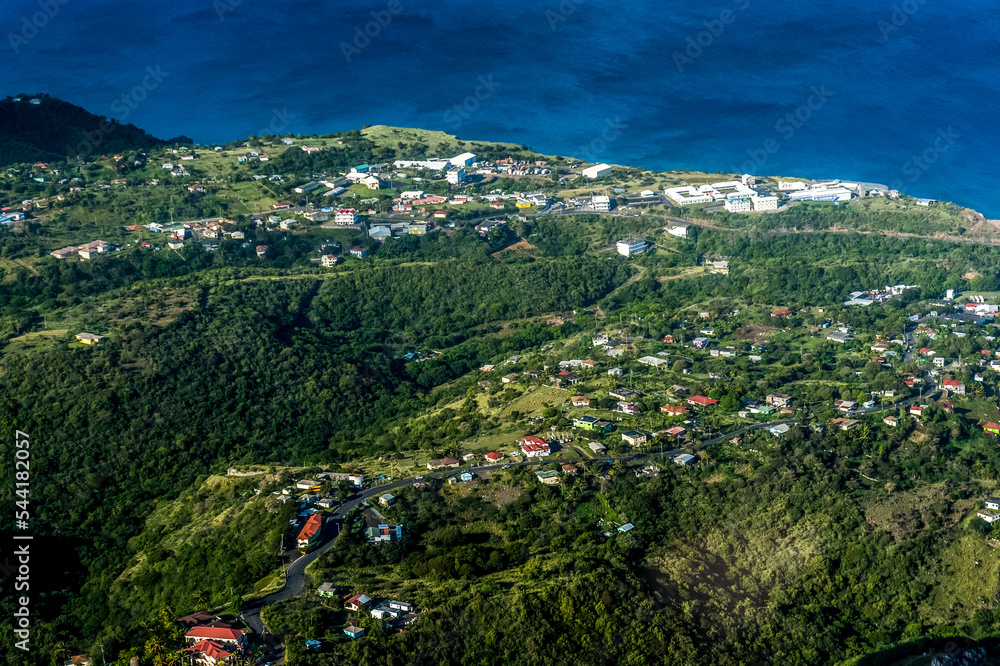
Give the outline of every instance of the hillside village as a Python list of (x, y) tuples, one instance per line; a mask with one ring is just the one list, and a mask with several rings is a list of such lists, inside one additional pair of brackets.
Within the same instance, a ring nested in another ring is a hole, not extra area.
[[(351, 305), (367, 291), (393, 291), (377, 278), (441, 263), (456, 275), (463, 264), (505, 268), (489, 278), (501, 293), (533, 265), (586, 258), (566, 280), (577, 292), (554, 307), (501, 310), (502, 295), (478, 299), (485, 316), (469, 322), (467, 338), (450, 335), (466, 322), (435, 315), (433, 336), (405, 321), (337, 365), (344, 375), (319, 392), (312, 377), (299, 383), (329, 406), (357, 394), (360, 414), (375, 400), (360, 387), (392, 376), (405, 378), (412, 412), (382, 413), (380, 427), (350, 440), (321, 439), (309, 454), (275, 454), (272, 465), (230, 463), (229, 477), (252, 479), (253, 490), (233, 499), (229, 520), (250, 506), (275, 523), (275, 545), (253, 544), (270, 573), (230, 596), (196, 601), (198, 612), (170, 621), (178, 652), (194, 664), (304, 662), (413, 636), (444, 616), (431, 582), (458, 580), (502, 586), (536, 580), (533, 569), (572, 550), (573, 564), (559, 563), (562, 585), (594, 561), (609, 560), (660, 537), (666, 527), (631, 498), (671, 487), (715, 503), (718, 485), (794, 484), (806, 472), (846, 479), (835, 491), (905, 505), (901, 512), (927, 511), (915, 489), (939, 470), (981, 470), (1000, 438), (1000, 284), (957, 251), (892, 265), (884, 280), (867, 255), (842, 256), (827, 246), (789, 262), (791, 243), (812, 243), (826, 224), (894, 216), (926, 233), (952, 233), (968, 219), (951, 204), (916, 199), (878, 184), (646, 170), (542, 155), (512, 144), (486, 144), (384, 127), (323, 137), (264, 137), (222, 146), (173, 146), (60, 163), (9, 166), (0, 176), (6, 285), (34, 277), (74, 281), (71, 289), (37, 288), (38, 313), (8, 323), (8, 352), (70, 350), (79, 368), (142, 350), (157, 329), (195, 320), (235, 283), (312, 284), (277, 304), (273, 359), (293, 369), (333, 340), (346, 340)], [(943, 514), (970, 554), (999, 543), (1000, 502), (987, 483), (951, 485)], [(170, 362), (127, 359), (127, 376), (157, 379), (200, 365), (171, 347)], [(233, 339), (213, 331), (196, 337), (196, 347), (219, 348), (219, 364), (251, 345), (257, 331), (248, 325)], [(136, 541), (135, 568), (185, 552)], [(447, 299), (462, 288), (438, 274), (412, 288)], [(355, 289), (322, 303), (311, 301), (324, 286), (360, 276)], [(240, 315), (257, 324), (269, 308), (236, 291)], [(363, 306), (387, 319), (403, 293)], [(599, 294), (579, 295), (602, 266), (611, 267)], [(891, 532), (903, 529), (873, 509), (865, 518)], [(107, 292), (114, 296), (84, 317), (78, 309)], [(148, 284), (173, 280), (182, 286), (167, 296)], [(197, 270), (219, 271), (209, 286), (193, 278)], [(308, 354), (291, 355), (292, 340), (307, 340)], [(543, 285), (520, 285), (533, 299)], [(275, 437), (290, 452), (297, 442)], [(788, 223), (792, 211), (809, 222)]]

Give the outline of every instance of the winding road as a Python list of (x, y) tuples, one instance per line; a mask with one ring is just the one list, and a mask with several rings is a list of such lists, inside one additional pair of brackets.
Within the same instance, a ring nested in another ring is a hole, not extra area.
[[(263, 637), (272, 662), (282, 659), (284, 649), (279, 640), (268, 632), (260, 616), (261, 610), (264, 606), (292, 598), (302, 593), (306, 586), (305, 569), (323, 553), (333, 546), (345, 516), (369, 498), (380, 495), (392, 490), (412, 485), (415, 481), (437, 479), (455, 474), (455, 470), (449, 469), (411, 478), (395, 480), (385, 484), (362, 490), (339, 507), (323, 521), (323, 542), (319, 548), (295, 559), (287, 568), (284, 587), (278, 591), (252, 603), (244, 609), (242, 617), (248, 626)], [(751, 431), (770, 428), (781, 424), (796, 425), (798, 418), (771, 422), (750, 424), (692, 445), (693, 450), (699, 450)], [(500, 464), (477, 466), (468, 470), (478, 472), (499, 470), (509, 466), (537, 466), (541, 464), (559, 464), (580, 462), (575, 459), (558, 459), (546, 458), (516, 461)], [(855, 411), (852, 416), (867, 415), (896, 410), (900, 407), (930, 398), (937, 393), (935, 382), (928, 382), (926, 397), (923, 393), (888, 406)], [(602, 458), (620, 460), (624, 462), (641, 462), (650, 460), (660, 454), (646, 453), (638, 455)], [(670, 457), (685, 449), (674, 449), (663, 454)]]

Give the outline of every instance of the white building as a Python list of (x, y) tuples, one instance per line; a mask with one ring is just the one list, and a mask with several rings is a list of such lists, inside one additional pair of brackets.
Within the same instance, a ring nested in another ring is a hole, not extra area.
[(749, 197), (737, 196), (731, 196), (726, 198), (724, 206), (726, 211), (733, 213), (742, 213), (751, 212), (752, 208), (751, 200)]
[(779, 198), (775, 196), (759, 196), (752, 199), (753, 209), (754, 211), (777, 210), (779, 202)]
[(447, 175), (447, 182), (453, 185), (457, 185), (461, 184), (465, 181), (466, 173), (464, 167), (454, 167), (449, 169)]
[(687, 238), (688, 236), (689, 229), (691, 225), (687, 224), (683, 224), (668, 229), (668, 233), (677, 237), (682, 238)]
[(789, 198), (794, 201), (843, 201), (850, 200), (852, 196), (851, 190), (836, 185), (831, 187), (818, 187), (794, 192), (789, 195)]
[(646, 248), (646, 242), (641, 239), (628, 239), (617, 242), (617, 249), (618, 253), (624, 256), (630, 256), (640, 254), (644, 252)]
[(436, 170), (443, 170), (451, 167), (451, 161), (438, 158), (432, 158), (427, 160), (398, 160), (393, 163), (395, 168), (410, 168)]
[(453, 166), (470, 166), (476, 162), (476, 157), (473, 153), (466, 152), (452, 158), (450, 161)]
[(592, 198), (591, 204), (594, 210), (607, 212), (611, 210), (611, 200), (609, 196), (605, 195), (594, 195)]
[(611, 166), (607, 164), (601, 163), (584, 169), (582, 172), (585, 177), (592, 179), (600, 178), (611, 174), (612, 170)]
[(804, 190), (807, 188), (807, 184), (803, 182), (793, 181), (778, 181), (778, 187), (779, 191), (791, 191)]
[(379, 178), (375, 176), (371, 175), (367, 175), (361, 182), (367, 186), (371, 190), (379, 190), (381, 186), (381, 182)]
[(748, 174), (743, 174), (741, 177), (741, 183), (746, 186), (751, 187), (755, 186), (756, 182), (755, 176)]
[(342, 209), (337, 211), (334, 217), (334, 223), (338, 225), (353, 225), (357, 223), (358, 217), (357, 209)]
[(701, 193), (698, 189), (691, 186), (682, 186), (665, 189), (664, 195), (678, 205), (691, 205), (707, 203), (711, 203), (714, 199), (711, 195)]
[(405, 191), (400, 193), (400, 198), (405, 200), (420, 199), (425, 195), (424, 191), (418, 191)]

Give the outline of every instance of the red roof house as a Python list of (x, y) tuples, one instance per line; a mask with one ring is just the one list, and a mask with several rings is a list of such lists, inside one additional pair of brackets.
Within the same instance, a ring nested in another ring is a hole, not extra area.
[(322, 517), (318, 514), (313, 514), (307, 520), (300, 532), (297, 538), (298, 547), (300, 551), (304, 551), (317, 542), (320, 536), (322, 524)]
[(783, 316), (792, 314), (791, 310), (785, 309), (781, 309), (771, 312), (771, 316), (774, 317)]
[(532, 436), (526, 436), (521, 439), (521, 448), (523, 453), (528, 457), (539, 457), (548, 456), (551, 452), (550, 447), (547, 441), (541, 438)]
[(719, 402), (718, 401), (705, 396), (697, 395), (691, 397), (687, 399), (687, 403), (693, 406), (704, 407), (709, 407)]
[(492, 451), (493, 452), (488, 452), (485, 456), (487, 460), (493, 461), (497, 461), (503, 458), (503, 454), (498, 452)]
[(195, 654), (199, 653), (203, 656), (198, 662), (213, 665), (230, 657), (232, 653), (225, 650), (222, 644), (212, 640), (201, 640), (184, 650), (185, 653)]
[(205, 640), (218, 642), (227, 645), (244, 645), (246, 641), (246, 634), (243, 630), (223, 627), (196, 626), (190, 629), (185, 636), (186, 641), (193, 645)]

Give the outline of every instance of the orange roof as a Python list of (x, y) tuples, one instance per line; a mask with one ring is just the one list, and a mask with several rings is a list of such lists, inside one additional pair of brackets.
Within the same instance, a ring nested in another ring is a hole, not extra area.
[(217, 627), (197, 626), (190, 629), (186, 635), (187, 638), (223, 640), (228, 641), (236, 641), (246, 633), (241, 630), (231, 628)]
[(488, 459), (493, 460), (498, 460), (502, 458), (502, 454), (498, 452), (489, 452), (484, 456)]
[(524, 444), (532, 444), (541, 446), (542, 445), (547, 445), (547, 441), (541, 438), (536, 437), (532, 436), (524, 436), (521, 441)]
[(312, 514), (298, 535), (298, 540), (308, 540), (313, 538), (320, 530), (322, 523), (322, 517), (318, 514)]
[(211, 640), (201, 640), (183, 651), (191, 653), (199, 652), (217, 661), (223, 659), (230, 657), (231, 653), (223, 649), (223, 645)]

